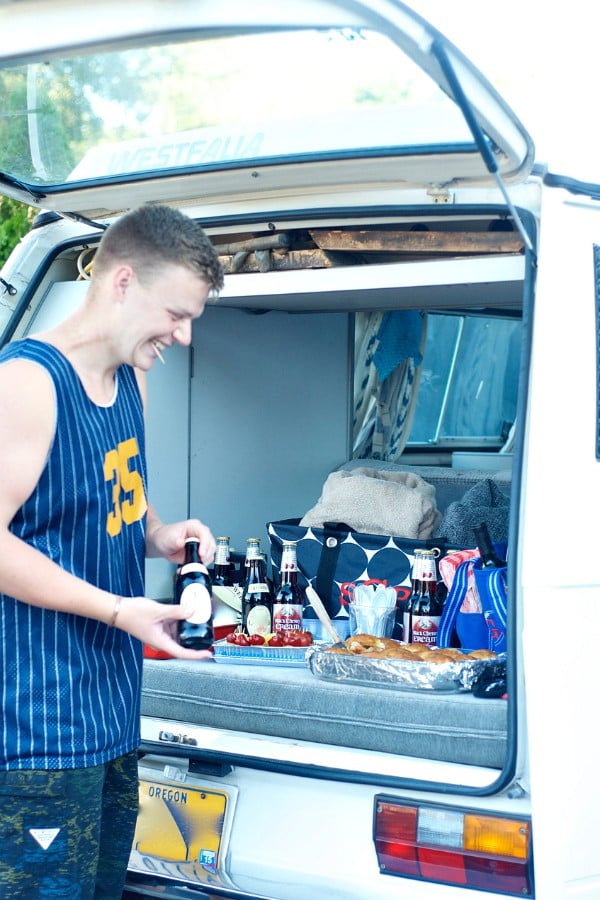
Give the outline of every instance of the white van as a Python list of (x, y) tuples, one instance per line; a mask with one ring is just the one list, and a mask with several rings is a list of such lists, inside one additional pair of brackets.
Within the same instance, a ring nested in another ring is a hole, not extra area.
[[(145, 660), (140, 770), (142, 803), (128, 880), (129, 897), (245, 897), (261, 900), (488, 897), (600, 898), (600, 792), (595, 780), (600, 572), (595, 514), (600, 488), (599, 352), (600, 185), (567, 180), (536, 165), (532, 138), (493, 88), (445, 38), (397, 0), (182, 0), (76, 3), (69, 0), (0, 4), (0, 191), (42, 210), (0, 273), (0, 328), (2, 344), (57, 321), (82, 300), (100, 234), (123, 212), (144, 202), (167, 202), (201, 222), (218, 248), (226, 271), (226, 287), (195, 326), (192, 348), (171, 348), (149, 379), (148, 446), (152, 500), (166, 521), (197, 513), (242, 553), (247, 536), (258, 536), (269, 553), (267, 524), (303, 515), (316, 504), (329, 473), (366, 466), (381, 472), (413, 472), (433, 487), (441, 519), (476, 486), (492, 481), (504, 498), (509, 567), (505, 696), (481, 697), (468, 690), (413, 689), (321, 679), (304, 662), (298, 666)], [(381, 341), (384, 315), (418, 311), (422, 330), (412, 355), (396, 354), (388, 383), (379, 381), (363, 342), (371, 333)], [(169, 599), (173, 573), (166, 563), (151, 560), (147, 573), (148, 595)]]

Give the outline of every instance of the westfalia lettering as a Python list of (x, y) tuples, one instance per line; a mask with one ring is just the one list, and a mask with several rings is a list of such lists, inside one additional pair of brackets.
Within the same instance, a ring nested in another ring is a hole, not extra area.
[(141, 147), (131, 151), (116, 151), (111, 155), (108, 166), (109, 172), (120, 172), (146, 170), (156, 168), (166, 168), (200, 164), (218, 161), (258, 157), (265, 135), (259, 132), (249, 136), (242, 135), (237, 137), (218, 137), (208, 140), (197, 140), (178, 143), (168, 143), (147, 147)]
[(175, 788), (150, 785), (148, 789), (148, 796), (175, 803), (179, 803), (183, 805), (187, 804), (188, 800), (188, 796), (187, 792)]

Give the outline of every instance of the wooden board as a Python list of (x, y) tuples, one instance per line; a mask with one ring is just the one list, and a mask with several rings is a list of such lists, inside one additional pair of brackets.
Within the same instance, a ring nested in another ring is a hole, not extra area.
[(310, 234), (316, 245), (323, 250), (363, 252), (403, 252), (415, 254), (424, 253), (466, 254), (481, 253), (515, 253), (523, 251), (523, 242), (519, 235), (511, 232), (461, 232), (403, 231), (341, 230), (331, 230), (311, 230)]
[(246, 273), (270, 271), (281, 271), (311, 268), (329, 268), (336, 264), (327, 253), (319, 249), (307, 250), (290, 251), (286, 253), (276, 252), (269, 252), (269, 265), (265, 265), (265, 257), (251, 252), (242, 260), (240, 266), (235, 262), (236, 256), (223, 256), (219, 258), (225, 274), (229, 274), (242, 272)]

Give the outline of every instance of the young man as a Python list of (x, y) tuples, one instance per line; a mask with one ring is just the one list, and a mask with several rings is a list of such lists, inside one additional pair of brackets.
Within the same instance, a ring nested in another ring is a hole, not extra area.
[(209, 529), (197, 519), (163, 525), (147, 499), (143, 416), (144, 374), (173, 343), (190, 344), (192, 321), (202, 314), (208, 294), (222, 288), (223, 274), (217, 257), (204, 231), (188, 217), (167, 207), (145, 206), (124, 216), (105, 232), (95, 258), (89, 290), (81, 308), (55, 329), (9, 345), (0, 355), (0, 781), (0, 896), (5, 900), (48, 898), (55, 900), (118, 900), (121, 896), (137, 812), (137, 757), (143, 641), (176, 657), (202, 660), (211, 654), (181, 649), (174, 638), (177, 622), (191, 612), (144, 597), (144, 556), (161, 556), (180, 563), (186, 537), (198, 536), (203, 560), (211, 562), (216, 544)]

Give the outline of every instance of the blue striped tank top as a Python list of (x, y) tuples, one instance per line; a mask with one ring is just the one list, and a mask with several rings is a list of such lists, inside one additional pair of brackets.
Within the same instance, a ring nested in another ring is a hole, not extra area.
[[(0, 353), (0, 364), (16, 358), (28, 359), (48, 370), (56, 396), (56, 428), (49, 455), (37, 487), (12, 520), (10, 530), (69, 572), (105, 590), (125, 596), (141, 596), (144, 592), (146, 501), (146, 472), (142, 402), (133, 370), (125, 365), (117, 371), (115, 397), (109, 406), (98, 406), (90, 400), (70, 362), (53, 346), (32, 339), (13, 342)], [(142, 644), (126, 633), (89, 618), (32, 606), (0, 593), (0, 769), (60, 769), (99, 765), (139, 746), (139, 712), (142, 660)]]

